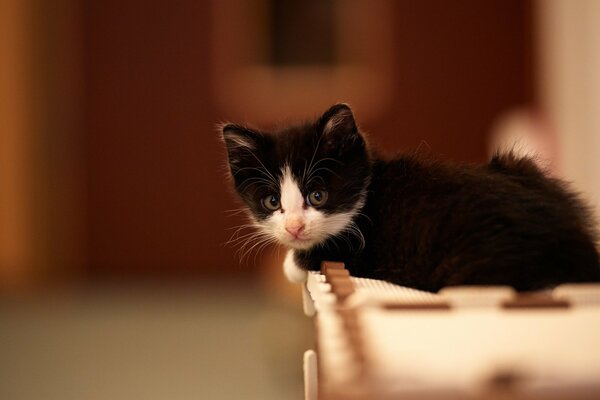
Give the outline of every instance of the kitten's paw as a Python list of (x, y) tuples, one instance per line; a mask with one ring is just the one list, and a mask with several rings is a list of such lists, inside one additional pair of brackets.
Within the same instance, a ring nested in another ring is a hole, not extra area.
[(286, 277), (290, 282), (295, 283), (302, 283), (306, 281), (307, 277), (307, 271), (304, 270), (297, 265), (294, 259), (294, 251), (289, 249), (283, 264), (283, 270)]

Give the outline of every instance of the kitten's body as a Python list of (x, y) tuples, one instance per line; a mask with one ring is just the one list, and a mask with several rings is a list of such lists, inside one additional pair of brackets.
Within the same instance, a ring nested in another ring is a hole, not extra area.
[[(495, 157), (490, 164), (481, 166), (462, 166), (410, 156), (387, 160), (371, 154), (355, 124), (350, 109), (343, 104), (329, 109), (317, 122), (287, 129), (273, 136), (229, 124), (223, 129), (237, 191), (248, 206), (259, 227), (293, 249), (286, 261), (286, 274), (301, 277), (294, 268), (317, 270), (322, 260), (343, 261), (352, 275), (382, 279), (403, 285), (431, 291), (450, 285), (473, 284), (504, 284), (523, 290), (537, 289), (565, 282), (600, 281), (600, 270), (591, 217), (581, 202), (558, 181), (547, 177), (529, 159), (519, 159), (509, 154)], [(277, 197), (279, 209), (269, 210), (261, 200), (273, 193)], [(326, 195), (324, 203), (312, 207), (310, 197), (316, 191)]]
[(491, 165), (475, 167), (451, 165), (410, 157), (403, 157), (390, 161), (375, 160), (367, 200), (361, 214), (355, 217), (366, 243), (362, 252), (352, 251), (361, 245), (355, 236), (347, 235), (352, 244), (339, 237), (334, 237), (324, 246), (308, 251), (296, 251), (297, 264), (314, 270), (318, 268), (320, 260), (331, 259), (345, 262), (353, 275), (387, 280), (403, 285), (433, 291), (448, 285), (469, 284), (506, 284), (520, 290), (535, 289), (562, 282), (576, 282), (600, 279), (597, 253), (587, 227), (586, 213), (571, 196), (565, 193), (558, 182), (547, 179), (540, 181), (539, 172), (530, 160), (517, 160), (509, 155), (496, 158)]

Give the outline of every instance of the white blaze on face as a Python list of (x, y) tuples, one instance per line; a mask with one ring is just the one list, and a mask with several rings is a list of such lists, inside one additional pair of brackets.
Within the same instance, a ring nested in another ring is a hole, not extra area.
[(268, 217), (263, 224), (264, 229), (282, 243), (290, 247), (301, 249), (307, 249), (313, 246), (316, 242), (315, 233), (313, 227), (315, 223), (314, 219), (305, 204), (303, 196), (296, 179), (293, 175), (288, 165), (282, 171), (280, 183), (280, 200), (281, 208)]
[(304, 200), (296, 179), (293, 176), (289, 167), (285, 167), (283, 171), (281, 182), (281, 205), (284, 216), (284, 228), (297, 228), (305, 225), (304, 206)]

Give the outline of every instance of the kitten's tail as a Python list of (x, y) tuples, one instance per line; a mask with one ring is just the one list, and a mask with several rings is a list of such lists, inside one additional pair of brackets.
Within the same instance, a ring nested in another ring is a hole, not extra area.
[(492, 156), (488, 167), (493, 171), (499, 172), (511, 176), (526, 176), (538, 178), (542, 178), (546, 176), (545, 169), (533, 158), (527, 156), (523, 156), (511, 150), (511, 151), (503, 153), (498, 152)]
[[(505, 115), (496, 122), (492, 130), (488, 147), (492, 158), (492, 164), (501, 164), (500, 171), (517, 171), (521, 173), (524, 167), (518, 160), (527, 159), (539, 169), (548, 175), (556, 177), (560, 177), (560, 172), (556, 137), (552, 130), (542, 117), (526, 110), (516, 110)], [(527, 167), (526, 170), (532, 171), (532, 167)]]

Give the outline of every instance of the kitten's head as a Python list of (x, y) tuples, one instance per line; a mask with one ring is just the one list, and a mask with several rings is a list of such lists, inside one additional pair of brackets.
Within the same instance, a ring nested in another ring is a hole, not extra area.
[(337, 104), (329, 109), (315, 122), (287, 128), (277, 132), (264, 132), (233, 124), (223, 125), (222, 132), (227, 149), (230, 169), (237, 193), (247, 206), (256, 225), (266, 234), (291, 248), (307, 250), (342, 232), (354, 229), (352, 219), (363, 205), (370, 176), (370, 159), (365, 141), (357, 127), (351, 110), (346, 104)]

